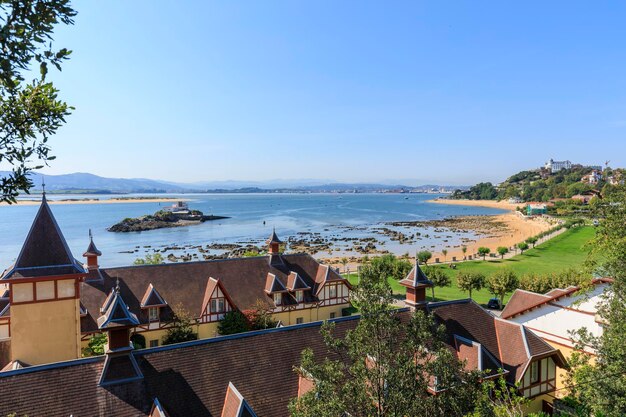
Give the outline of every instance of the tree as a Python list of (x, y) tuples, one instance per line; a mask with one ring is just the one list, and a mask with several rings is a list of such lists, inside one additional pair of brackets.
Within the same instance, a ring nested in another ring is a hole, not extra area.
[(457, 285), (461, 290), (469, 292), (469, 298), (472, 298), (472, 290), (480, 291), (484, 286), (485, 280), (485, 276), (480, 273), (460, 272), (457, 276)]
[[(368, 267), (363, 270), (361, 283), (353, 292), (361, 307), (362, 315), (354, 329), (339, 337), (334, 334), (335, 323), (325, 323), (322, 328), (323, 341), (330, 357), (318, 358), (311, 349), (303, 350), (301, 364), (295, 371), (302, 377), (314, 381), (312, 389), (290, 403), (289, 410), (293, 417), (326, 417), (346, 415), (356, 416), (433, 416), (464, 415), (472, 410), (479, 388), (477, 372), (465, 372), (463, 366), (443, 342), (444, 330), (441, 326), (436, 326), (432, 318), (420, 309), (411, 314), (408, 323), (399, 319), (392, 306), (392, 292), (385, 276), (374, 275)], [(437, 376), (437, 387), (447, 388), (438, 395), (432, 395), (427, 391), (433, 375)]]
[(507, 247), (501, 246), (497, 248), (497, 250), (498, 254), (502, 257), (500, 258), (503, 259), (505, 255), (509, 252), (509, 249)]
[[(477, 401), (476, 408), (474, 412), (468, 415), (468, 417), (519, 417), (525, 415), (525, 406), (531, 401), (519, 394), (519, 386), (510, 386), (504, 377), (501, 376), (495, 380), (487, 380), (482, 383), (482, 391)], [(528, 417), (538, 415), (531, 413)]]
[(485, 259), (486, 255), (488, 255), (491, 251), (489, 248), (485, 247), (479, 247), (478, 250), (478, 254), (483, 257), (483, 262)]
[(466, 260), (467, 246), (463, 245), (462, 247), (461, 245), (461, 249), (464, 257), (464, 260)]
[(506, 293), (513, 291), (519, 287), (519, 280), (516, 274), (511, 270), (507, 268), (503, 268), (498, 270), (489, 276), (486, 282), (487, 287), (491, 293), (499, 297), (501, 303), (503, 306), (503, 299)]
[(588, 411), (587, 415), (605, 416), (609, 417), (626, 415), (626, 346), (626, 309), (624, 305), (626, 298), (626, 188), (621, 186), (609, 197), (603, 199), (603, 203), (598, 206), (595, 217), (601, 220), (591, 244), (591, 250), (588, 261), (588, 267), (598, 275), (613, 277), (613, 282), (610, 291), (605, 293), (598, 309), (598, 315), (603, 324), (602, 336), (594, 336), (585, 329), (581, 329), (573, 335), (581, 349), (585, 344), (596, 350), (595, 364), (590, 363), (588, 355), (572, 354), (571, 392)]
[(387, 254), (382, 256), (373, 258), (367, 266), (372, 269), (373, 273), (397, 280), (403, 279), (410, 271), (412, 267), (411, 263), (406, 260), (397, 258), (392, 254)]
[(432, 255), (432, 253), (428, 251), (424, 250), (417, 253), (417, 258), (420, 263), (425, 264), (431, 259)]
[(227, 335), (245, 332), (251, 330), (250, 323), (246, 316), (241, 311), (237, 310), (232, 310), (225, 313), (223, 318), (218, 322), (218, 333), (221, 335)]
[(87, 347), (83, 348), (81, 353), (83, 357), (95, 356), (104, 354), (104, 347), (107, 342), (107, 337), (106, 333), (97, 333), (90, 337)]
[(344, 272), (345, 274), (347, 263), (348, 265), (348, 259), (344, 257), (340, 259), (340, 261), (344, 268)]
[[(28, 193), (33, 184), (29, 176), (30, 172), (41, 168), (54, 158), (50, 153), (48, 141), (64, 123), (73, 108), (58, 98), (58, 91), (47, 78), (49, 65), (61, 70), (62, 62), (68, 59), (71, 52), (65, 48), (52, 50), (53, 29), (60, 24), (71, 25), (76, 12), (69, 6), (69, 0), (34, 0), (5, 2), (0, 5), (0, 19), (2, 23), (0, 41), (0, 165), (5, 164), (13, 168), (7, 176), (0, 178), (0, 202), (14, 203), (21, 192)], [(25, 75), (39, 73), (30, 81), (26, 80)]]
[(434, 290), (435, 287), (447, 287), (451, 285), (451, 280), (450, 276), (445, 273), (441, 268), (433, 267), (428, 267), (423, 271), (428, 278), (433, 284), (433, 300), (435, 295)]
[(443, 249), (442, 252), (442, 253), (444, 257), (444, 262), (446, 262), (446, 258), (447, 258), (448, 251), (447, 249)]
[(534, 248), (536, 243), (537, 243), (538, 239), (536, 236), (532, 236), (532, 237), (527, 238), (525, 242), (529, 244)]
[(163, 256), (159, 253), (158, 252), (151, 255), (152, 254), (146, 254), (144, 258), (139, 258), (135, 259), (134, 264), (135, 265), (151, 265), (160, 264), (164, 262)]
[(180, 304), (178, 304), (173, 308), (174, 312), (173, 320), (171, 326), (166, 329), (166, 334), (163, 338), (163, 345), (185, 342), (186, 341), (197, 340), (197, 333), (194, 333), (193, 328), (193, 319), (190, 313)]
[(245, 314), (250, 324), (251, 330), (259, 330), (276, 327), (277, 321), (273, 317), (272, 312), (268, 308), (266, 303), (259, 299), (255, 303), (252, 309), (245, 312)]
[(526, 242), (522, 242), (517, 244), (518, 249), (520, 249), (521, 253), (522, 255), (523, 253), (523, 252), (529, 248), (529, 246)]

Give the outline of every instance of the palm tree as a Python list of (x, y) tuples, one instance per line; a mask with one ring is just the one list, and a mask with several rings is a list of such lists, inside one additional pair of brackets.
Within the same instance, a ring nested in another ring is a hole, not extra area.
[(346, 270), (346, 266), (348, 263), (348, 259), (344, 257), (343, 256), (340, 261), (344, 268), (344, 274)]
[(461, 248), (462, 252), (464, 256), (464, 258), (462, 259), (466, 260), (467, 246), (463, 245)]
[(442, 252), (442, 253), (444, 257), (444, 264), (446, 261), (446, 259), (448, 251), (447, 249), (443, 249)]

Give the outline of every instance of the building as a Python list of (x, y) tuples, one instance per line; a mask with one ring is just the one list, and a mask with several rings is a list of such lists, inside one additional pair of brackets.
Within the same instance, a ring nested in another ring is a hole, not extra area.
[[(128, 416), (220, 416), (224, 417), (245, 416), (281, 417), (289, 415), (287, 407), (289, 401), (309, 391), (315, 382), (301, 378), (294, 371), (300, 364), (302, 350), (309, 347), (319, 358), (329, 354), (319, 330), (321, 321), (139, 350), (132, 349), (129, 338), (136, 319), (126, 307), (121, 291), (116, 289), (102, 323), (109, 335), (106, 355), (51, 364), (13, 369), (0, 373), (0, 391), (4, 399), (0, 403), (0, 416), (15, 412), (19, 415)], [(552, 389), (557, 367), (565, 366), (561, 354), (522, 325), (496, 318), (471, 300), (425, 304), (422, 291), (415, 291), (415, 301), (408, 304), (424, 309), (445, 327), (447, 345), (468, 369), (490, 371), (489, 376), (503, 375), (510, 383), (521, 382), (523, 393), (533, 399), (530, 412), (540, 408)], [(335, 318), (335, 336), (341, 337), (358, 324), (359, 316)], [(417, 265), (406, 280), (416, 284), (414, 289), (428, 288)], [(402, 309), (397, 312), (401, 320), (408, 320), (410, 309)], [(435, 385), (428, 391), (436, 393)]]
[(567, 160), (563, 161), (555, 161), (551, 158), (549, 161), (545, 163), (544, 168), (552, 173), (555, 173), (560, 171), (564, 169), (571, 169), (572, 165), (571, 161)]
[[(545, 294), (540, 294), (518, 289), (514, 293), (503, 311), (501, 317), (524, 326), (532, 331), (553, 347), (560, 350), (564, 357), (569, 358), (575, 347), (570, 332), (584, 327), (595, 336), (601, 336), (603, 326), (601, 318), (597, 315), (597, 308), (602, 299), (602, 295), (610, 287), (611, 279), (594, 279), (592, 288), (581, 295), (579, 287), (572, 286), (564, 289), (555, 289)], [(560, 374), (556, 381), (559, 389), (564, 387), (563, 378)], [(591, 347), (587, 347), (583, 350), (592, 355), (595, 353)]]
[[(285, 325), (290, 325), (340, 317), (344, 309), (350, 306), (350, 283), (328, 266), (320, 264), (307, 254), (285, 255), (280, 249), (282, 243), (274, 231), (267, 242), (269, 249), (267, 256), (212, 261), (106, 268), (100, 267), (98, 259), (102, 254), (91, 238), (84, 255), (85, 265), (74, 258), (44, 196), (42, 203), (16, 262), (0, 275), (2, 290), (0, 301), (0, 369), (9, 362), (33, 365), (76, 359), (94, 334), (107, 331), (107, 326), (116, 323), (115, 312), (127, 310), (131, 336), (138, 345), (159, 346), (172, 321), (176, 309), (182, 307), (194, 317), (194, 330), (200, 339), (217, 336), (218, 323), (228, 311), (261, 308), (271, 313), (274, 319)], [(118, 310), (118, 304), (123, 302), (126, 309)]]
[(547, 204), (545, 203), (528, 203), (527, 208), (527, 215), (529, 216), (542, 215), (547, 214)]
[(597, 184), (601, 181), (603, 177), (601, 171), (596, 170), (592, 170), (589, 174), (584, 175), (581, 179), (581, 183), (593, 185)]

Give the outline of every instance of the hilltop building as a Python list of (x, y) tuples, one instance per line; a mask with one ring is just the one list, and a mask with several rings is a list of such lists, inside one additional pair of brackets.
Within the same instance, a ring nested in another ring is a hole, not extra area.
[(560, 171), (564, 169), (571, 169), (572, 167), (572, 162), (568, 160), (562, 161), (555, 161), (551, 159), (545, 163), (544, 168), (552, 173), (555, 173)]
[(268, 240), (269, 256), (185, 263), (102, 268), (98, 260), (102, 253), (91, 238), (87, 249), (83, 255), (87, 260), (85, 265), (74, 258), (44, 196), (31, 228), (16, 262), (0, 275), (0, 368), (17, 364), (36, 365), (79, 358), (93, 335), (108, 331), (110, 326), (124, 325), (135, 343), (152, 347), (159, 346), (172, 322), (175, 310), (181, 306), (194, 317), (194, 332), (202, 339), (217, 336), (218, 323), (227, 312), (237, 309), (243, 312), (260, 307), (271, 313), (274, 319), (286, 325), (331, 319), (342, 315), (342, 310), (350, 306), (350, 283), (328, 266), (320, 264), (310, 256), (302, 254), (284, 255), (280, 249), (281, 242), (274, 231)]
[[(604, 278), (592, 280), (593, 287), (587, 292), (580, 294), (580, 287), (573, 286), (563, 289), (554, 289), (544, 295), (519, 289), (514, 292), (501, 315), (502, 318), (524, 326), (534, 332), (546, 342), (555, 348), (560, 350), (565, 358), (569, 358), (575, 349), (574, 343), (569, 332), (585, 327), (593, 336), (601, 336), (603, 329), (603, 322), (597, 311), (603, 295), (610, 287), (612, 280)], [(558, 375), (557, 380), (557, 389), (564, 388), (565, 383), (563, 375)], [(591, 355), (596, 354), (591, 347), (585, 347), (585, 352)]]
[(585, 175), (581, 178), (581, 182), (587, 184), (593, 185), (597, 184), (601, 181), (603, 177), (601, 171), (597, 170), (593, 170), (588, 174)]

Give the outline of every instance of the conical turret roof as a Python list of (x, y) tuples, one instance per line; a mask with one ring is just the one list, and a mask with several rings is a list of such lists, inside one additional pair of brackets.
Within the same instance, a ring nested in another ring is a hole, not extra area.
[(89, 234), (90, 242), (88, 247), (87, 249), (83, 254), (84, 257), (91, 256), (101, 256), (102, 252), (98, 250), (93, 240), (92, 234), (90, 229)]
[(267, 239), (266, 243), (269, 244), (275, 243), (276, 244), (281, 244), (283, 243), (278, 237), (274, 228), (271, 236)]

